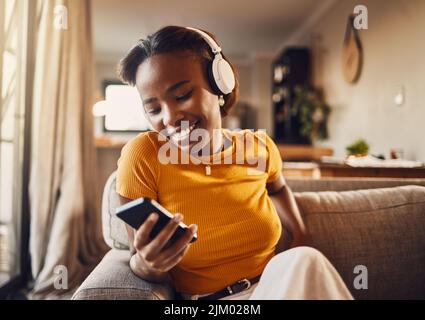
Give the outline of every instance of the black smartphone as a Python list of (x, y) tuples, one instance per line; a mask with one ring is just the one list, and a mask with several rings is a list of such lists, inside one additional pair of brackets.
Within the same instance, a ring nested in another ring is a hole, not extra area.
[[(173, 217), (173, 214), (171, 213), (156, 201), (148, 198), (140, 198), (129, 202), (117, 208), (116, 209), (116, 216), (121, 219), (136, 230), (140, 227), (149, 216), (150, 214), (154, 212), (158, 214), (159, 218), (155, 224), (150, 234), (151, 239), (155, 238), (158, 234), (167, 224)], [(178, 227), (168, 243), (173, 243), (183, 235), (187, 231), (188, 226), (182, 222), (180, 222)], [(196, 232), (190, 242), (193, 242), (197, 240), (197, 235)]]

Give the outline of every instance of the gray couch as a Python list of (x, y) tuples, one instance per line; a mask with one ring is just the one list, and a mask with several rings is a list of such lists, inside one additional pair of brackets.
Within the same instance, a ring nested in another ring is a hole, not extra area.
[[(357, 299), (425, 299), (425, 179), (356, 179), (333, 178), (316, 180), (288, 180), (307, 226), (311, 234), (313, 246), (325, 254), (339, 272), (353, 295)], [(73, 299), (171, 299), (175, 297), (172, 284), (153, 284), (136, 277), (130, 270), (128, 263), (130, 257), (124, 224), (114, 216), (115, 208), (118, 204), (118, 197), (115, 191), (115, 174), (112, 174), (106, 184), (103, 197), (103, 232), (105, 240), (111, 249), (73, 295)], [(353, 272), (357, 264), (367, 267), (367, 289), (355, 289), (354, 280), (359, 275)], [(290, 241), (290, 236), (288, 232), (281, 245), (284, 249)]]

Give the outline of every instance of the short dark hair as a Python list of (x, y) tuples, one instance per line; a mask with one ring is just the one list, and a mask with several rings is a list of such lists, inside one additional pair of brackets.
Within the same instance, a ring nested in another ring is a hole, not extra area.
[[(136, 84), (136, 75), (138, 67), (148, 58), (158, 54), (174, 52), (189, 51), (198, 56), (205, 67), (205, 76), (208, 78), (206, 69), (209, 62), (214, 59), (214, 55), (205, 40), (196, 32), (184, 27), (176, 26), (167, 26), (150, 35), (145, 39), (140, 39), (136, 45), (132, 47), (128, 53), (120, 61), (118, 65), (118, 75), (121, 81), (132, 86)], [(230, 64), (235, 74), (235, 88), (231, 93), (224, 96), (225, 103), (221, 109), (221, 113), (224, 117), (228, 112), (236, 103), (239, 96), (239, 83), (236, 69), (222, 52), (222, 55)], [(202, 30), (208, 34), (216, 41), (216, 37), (212, 34), (206, 31)]]

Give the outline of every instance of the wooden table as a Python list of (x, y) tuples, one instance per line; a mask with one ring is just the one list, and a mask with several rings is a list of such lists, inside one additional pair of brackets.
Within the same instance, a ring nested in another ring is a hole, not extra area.
[(333, 156), (333, 149), (330, 148), (316, 147), (308, 145), (278, 144), (277, 145), (283, 161), (320, 161), (322, 156)]
[(328, 164), (319, 162), (318, 164), (320, 172), (321, 177), (377, 177), (400, 178), (425, 178), (425, 166), (416, 168), (386, 168), (382, 167), (378, 168), (374, 167), (354, 167), (343, 164)]

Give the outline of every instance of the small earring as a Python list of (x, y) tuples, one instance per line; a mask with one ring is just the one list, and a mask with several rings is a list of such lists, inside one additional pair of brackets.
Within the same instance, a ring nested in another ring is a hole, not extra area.
[(223, 107), (225, 103), (224, 97), (221, 95), (220, 94), (218, 102), (220, 107)]

